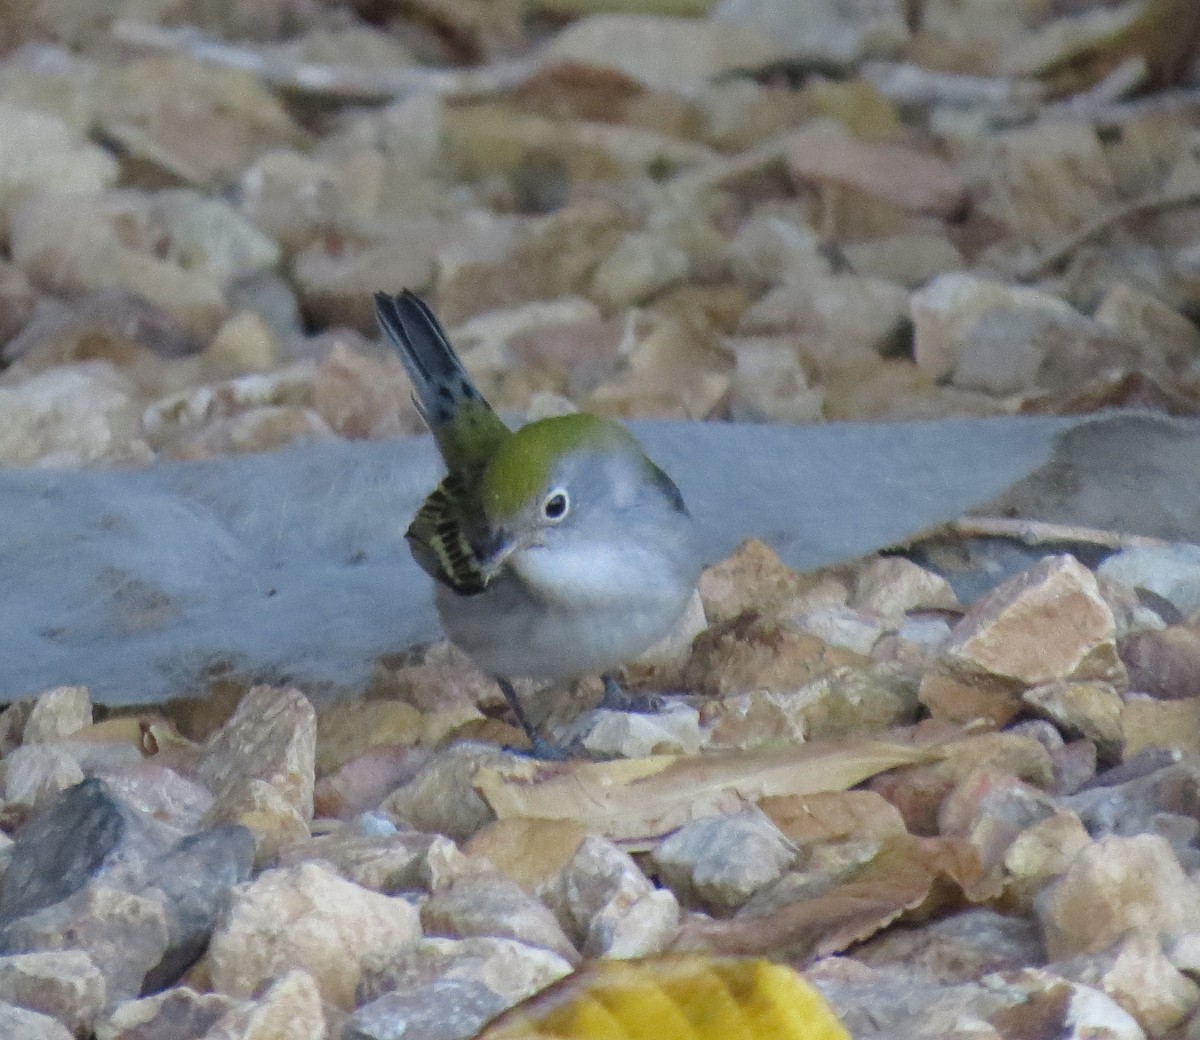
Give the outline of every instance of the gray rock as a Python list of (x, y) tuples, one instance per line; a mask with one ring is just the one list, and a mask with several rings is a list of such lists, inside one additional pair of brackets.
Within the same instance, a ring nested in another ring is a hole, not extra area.
[(1126, 549), (1107, 558), (1098, 569), (1098, 573), (1134, 588), (1146, 589), (1167, 600), (1185, 617), (1200, 612), (1200, 544), (1178, 543), (1168, 546), (1149, 546)]
[(73, 1040), (72, 1035), (61, 1023), (46, 1015), (9, 1004), (0, 1002), (0, 1036), (20, 1040)]
[(684, 902), (699, 902), (707, 906), (725, 909), (738, 907), (756, 892), (780, 878), (795, 859), (796, 848), (763, 813), (755, 811), (726, 816), (706, 817), (685, 825), (661, 843), (652, 855), (664, 882)]
[[(143, 985), (164, 985), (175, 980), (204, 950), (226, 891), (249, 877), (255, 842), (245, 827), (216, 827), (176, 841), (176, 832), (143, 817), (114, 797), (105, 782), (93, 778), (67, 790), (19, 831), (0, 898), (0, 949), (7, 953), (78, 948), (93, 953), (97, 963), (124, 996), (135, 996)], [(123, 938), (125, 931), (135, 932), (142, 917), (154, 922), (144, 943)]]
[(77, 891), (98, 872), (107, 859), (128, 838), (129, 818), (101, 780), (86, 780), (64, 792), (47, 810), (33, 818), (21, 831), (14, 847), (0, 898), (0, 922), (7, 923), (61, 901)]
[(509, 939), (476, 937), (462, 940), (439, 938), (420, 939), (414, 946), (397, 952), (365, 972), (357, 996), (363, 1002), (350, 1018), (342, 1035), (344, 1040), (457, 1040), (472, 1036), (493, 1016), (569, 973), (572, 965), (557, 954)]

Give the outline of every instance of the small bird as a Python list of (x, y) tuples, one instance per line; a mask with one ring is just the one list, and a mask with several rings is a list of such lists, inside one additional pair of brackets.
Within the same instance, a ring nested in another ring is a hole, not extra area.
[(448, 473), (419, 509), (405, 535), (415, 560), (435, 581), (435, 601), (446, 635), (497, 683), (537, 754), (555, 754), (554, 746), (538, 738), (510, 682), (516, 676), (551, 681), (605, 673), (607, 693), (620, 693), (607, 674), (639, 655), (673, 629), (692, 596), (701, 569), (693, 522), (676, 485), (645, 453), (633, 435), (621, 424), (582, 413), (543, 418), (512, 431), (488, 404), (470, 378), (433, 313), (417, 295), (406, 290), (397, 296), (375, 293), (378, 322), (397, 350), (413, 385), (416, 408), (432, 432)]

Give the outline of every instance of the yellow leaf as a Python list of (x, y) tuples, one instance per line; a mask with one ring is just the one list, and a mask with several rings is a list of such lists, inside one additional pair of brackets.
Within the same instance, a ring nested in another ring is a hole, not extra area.
[(763, 959), (715, 959), (699, 956), (668, 956), (635, 961), (597, 961), (501, 1016), (481, 1033), (476, 1040), (849, 1040), (849, 1036), (821, 995), (794, 970)]

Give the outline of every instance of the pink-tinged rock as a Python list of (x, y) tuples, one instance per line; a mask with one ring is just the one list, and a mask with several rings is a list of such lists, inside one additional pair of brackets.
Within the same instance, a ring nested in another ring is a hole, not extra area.
[(1115, 619), (1100, 592), (1094, 575), (1071, 555), (1059, 555), (1046, 558), (1007, 581), (976, 602), (953, 630), (945, 652), (949, 665), (957, 671), (994, 676), (1030, 686), (1058, 679), (1103, 680), (1123, 688), (1126, 680), (1124, 667), (1117, 655)]
[(965, 185), (951, 164), (936, 156), (898, 145), (859, 140), (831, 123), (796, 132), (789, 142), (787, 161), (790, 174), (798, 180), (822, 182), (849, 187), (915, 212), (951, 216), (963, 207), (966, 197)]
[(1193, 882), (1188, 878), (1166, 839), (1156, 835), (1144, 834), (1129, 838), (1109, 835), (1082, 850), (1068, 871), (1036, 899), (1035, 908), (1043, 928), (1048, 954), (1053, 959), (1100, 952), (1133, 930), (1166, 940), (1200, 929), (1200, 903)]
[(348, 882), (323, 867), (311, 863), (291, 868), (268, 870), (251, 883), (236, 887), (210, 942), (207, 960), (214, 990), (244, 999), (257, 993), (262, 984), (298, 967), (311, 974), (323, 1000), (346, 1009), (352, 1009), (364, 959), (384, 955), (414, 942), (420, 934), (417, 909), (403, 899), (385, 896)]
[(1120, 643), (1121, 658), (1128, 671), (1131, 689), (1164, 700), (1188, 700), (1194, 698), (1200, 686), (1200, 632), (1194, 625), (1172, 625), (1163, 630), (1134, 632)]
[(317, 780), (314, 789), (314, 816), (350, 820), (363, 812), (377, 808), (388, 794), (413, 778), (418, 770), (429, 761), (430, 754), (425, 750), (392, 745), (385, 745), (372, 748), (342, 764), (335, 772)]

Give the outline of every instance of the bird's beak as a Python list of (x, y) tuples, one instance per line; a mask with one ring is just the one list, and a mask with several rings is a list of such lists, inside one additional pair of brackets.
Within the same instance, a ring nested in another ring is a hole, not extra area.
[(489, 533), (476, 548), (482, 575), (486, 584), (490, 583), (513, 554), (524, 547), (523, 541), (501, 527)]

